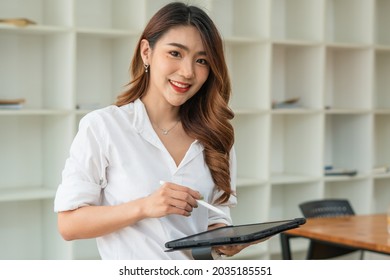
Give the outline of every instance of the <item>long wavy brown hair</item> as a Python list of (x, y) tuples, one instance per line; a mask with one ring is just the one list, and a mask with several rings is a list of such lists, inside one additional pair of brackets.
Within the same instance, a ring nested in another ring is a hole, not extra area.
[(227, 67), (224, 56), (223, 43), (219, 32), (210, 17), (200, 8), (176, 2), (168, 4), (162, 8), (151, 18), (139, 40), (133, 58), (130, 70), (133, 80), (128, 84), (129, 88), (117, 98), (115, 105), (120, 106), (130, 103), (143, 96), (146, 92), (149, 81), (149, 75), (145, 71), (140, 49), (141, 39), (146, 39), (152, 49), (160, 38), (171, 28), (177, 26), (193, 26), (199, 31), (208, 59), (210, 70), (207, 80), (196, 94), (181, 106), (179, 113), (184, 130), (191, 137), (198, 140), (204, 147), (205, 160), (210, 170), (214, 182), (218, 190), (222, 191), (222, 195), (217, 199), (216, 203), (223, 203), (227, 201), (232, 193), (230, 178), (230, 172), (229, 155), (234, 142), (234, 131), (230, 120), (234, 118), (234, 114), (228, 105), (231, 94), (231, 85)]

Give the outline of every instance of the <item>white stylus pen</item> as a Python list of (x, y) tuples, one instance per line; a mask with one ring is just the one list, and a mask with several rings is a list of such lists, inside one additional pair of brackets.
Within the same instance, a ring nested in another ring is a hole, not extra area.
[(204, 206), (205, 207), (217, 213), (225, 216), (226, 214), (220, 209), (202, 200), (197, 200), (198, 205)]
[[(200, 205), (204, 207), (209, 209), (210, 210), (222, 215), (226, 215), (222, 210), (208, 203), (203, 200), (197, 200), (198, 205)], [(160, 185), (164, 184), (166, 182), (164, 181), (160, 181)]]

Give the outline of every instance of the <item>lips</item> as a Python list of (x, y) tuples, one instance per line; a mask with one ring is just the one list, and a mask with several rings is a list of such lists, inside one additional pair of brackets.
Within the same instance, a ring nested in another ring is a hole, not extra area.
[(177, 81), (169, 80), (169, 81), (171, 85), (175, 91), (183, 93), (184, 92), (188, 91), (191, 86), (190, 84), (186, 83), (179, 82)]

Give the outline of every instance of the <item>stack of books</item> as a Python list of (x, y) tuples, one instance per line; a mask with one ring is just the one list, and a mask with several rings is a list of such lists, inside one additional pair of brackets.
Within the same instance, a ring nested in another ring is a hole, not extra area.
[(22, 108), (25, 101), (25, 99), (21, 98), (17, 99), (0, 99), (0, 109), (20, 109)]

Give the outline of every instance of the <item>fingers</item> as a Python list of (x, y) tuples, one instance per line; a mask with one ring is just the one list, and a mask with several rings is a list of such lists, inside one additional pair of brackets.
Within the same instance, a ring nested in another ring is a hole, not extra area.
[(160, 181), (160, 183), (162, 187), (169, 191), (172, 197), (180, 200), (184, 200), (189, 202), (193, 202), (191, 204), (195, 206), (197, 205), (196, 200), (201, 198), (201, 194), (199, 192), (187, 187), (168, 182)]
[(162, 181), (160, 181), (160, 185), (162, 186), (166, 186), (173, 190), (184, 192), (190, 194), (193, 198), (198, 199), (202, 198), (201, 197), (201, 195), (199, 192), (192, 189), (191, 188), (180, 185), (174, 183)]
[(190, 213), (192, 212), (192, 209), (196, 206), (194, 206), (190, 203), (185, 200), (178, 199), (174, 198), (168, 198), (167, 203), (172, 206), (177, 208), (180, 209), (184, 210)]
[(243, 244), (245, 245), (236, 245), (224, 246), (220, 246), (215, 248), (216, 253), (220, 255), (220, 256), (224, 255), (225, 256), (230, 257), (235, 255), (250, 245), (246, 244)]
[(170, 210), (170, 214), (179, 214), (183, 215), (188, 216), (190, 215), (194, 207), (197, 207), (197, 202), (195, 201), (201, 197), (199, 192), (187, 187), (179, 185), (172, 183), (160, 181), (161, 187), (159, 191), (161, 196), (161, 197), (165, 197), (166, 204), (171, 206), (174, 208)]

